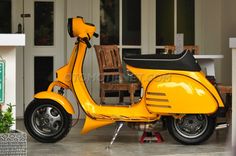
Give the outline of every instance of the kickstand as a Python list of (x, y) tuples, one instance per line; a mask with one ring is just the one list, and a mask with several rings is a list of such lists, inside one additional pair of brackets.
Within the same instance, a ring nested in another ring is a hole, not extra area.
[(114, 134), (110, 143), (106, 148), (106, 149), (110, 149), (116, 138), (120, 130), (124, 124), (123, 122), (117, 122), (117, 126), (115, 130)]

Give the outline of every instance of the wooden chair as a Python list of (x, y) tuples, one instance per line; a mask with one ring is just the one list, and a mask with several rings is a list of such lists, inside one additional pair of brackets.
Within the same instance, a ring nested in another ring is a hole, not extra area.
[(176, 49), (177, 48), (173, 45), (166, 45), (164, 46), (164, 50), (165, 52), (163, 53), (168, 54), (174, 54)]
[[(100, 90), (101, 104), (103, 104), (105, 99), (105, 92), (108, 91), (119, 91), (119, 101), (123, 103), (123, 96), (122, 91), (129, 91), (131, 104), (134, 103), (134, 95), (135, 91), (139, 89), (140, 87), (139, 83), (134, 83), (126, 82), (124, 81), (123, 72), (120, 56), (118, 47), (115, 45), (94, 45), (94, 46), (96, 53), (99, 67), (100, 77)], [(107, 81), (105, 78), (110, 77), (112, 81)]]
[(218, 89), (220, 92), (220, 94), (225, 95), (225, 104), (229, 106), (227, 106), (228, 108), (226, 115), (226, 122), (231, 125), (231, 121), (232, 109), (232, 86), (218, 85)]
[(188, 46), (184, 46), (183, 49), (185, 50), (189, 50), (192, 54), (197, 55), (199, 55), (199, 46), (195, 45), (186, 45)]
[(160, 48), (157, 48), (156, 50), (156, 54), (174, 54), (176, 49), (175, 45), (164, 45)]
[[(223, 98), (223, 99), (225, 106), (225, 110), (224, 110), (226, 114), (225, 115), (227, 116), (219, 117), (217, 119), (217, 123), (226, 123), (228, 127), (227, 130), (229, 130), (232, 124), (232, 119), (231, 121), (232, 117), (232, 86), (226, 86), (219, 84), (221, 85), (217, 85), (217, 87), (220, 93)], [(220, 132), (218, 131), (216, 131), (216, 137), (219, 137), (220, 136)]]

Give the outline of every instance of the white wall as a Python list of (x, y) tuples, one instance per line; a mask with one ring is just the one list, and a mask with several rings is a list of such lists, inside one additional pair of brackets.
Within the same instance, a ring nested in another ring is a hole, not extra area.
[[(211, 55), (218, 54), (224, 54), (222, 53), (221, 42), (221, 13), (221, 0), (195, 0), (195, 44), (200, 46), (200, 54), (213, 54)], [(222, 60), (217, 60), (215, 61), (216, 71), (216, 78), (218, 82), (222, 82), (221, 66)]]
[(200, 51), (206, 54), (220, 54), (224, 55), (224, 59), (216, 61), (216, 75), (217, 81), (223, 84), (231, 85), (231, 63), (232, 65), (231, 56), (231, 51), (229, 48), (229, 37), (236, 37), (236, 17), (235, 19), (236, 11), (235, 7), (236, 5), (236, 0), (229, 0), (225, 1), (221, 0), (195, 0), (195, 12), (196, 16), (195, 20), (196, 28), (195, 27), (196, 32), (195, 36), (196, 38), (196, 42), (200, 47)]
[(222, 17), (221, 15), (222, 21), (222, 40), (221, 44), (222, 48), (222, 51), (225, 57), (225, 58), (222, 63), (222, 68), (221, 72), (222, 76), (222, 82), (224, 82), (226, 84), (231, 84), (232, 79), (231, 81), (232, 69), (231, 71), (232, 65), (231, 67), (232, 62), (231, 60), (232, 54), (231, 50), (229, 47), (229, 38), (232, 37), (236, 37), (236, 19), (235, 14), (236, 16), (236, 11), (235, 7), (236, 5), (236, 1), (234, 0), (229, 0), (225, 1), (222, 1), (221, 5), (222, 7)]
[[(23, 116), (24, 109), (23, 106), (23, 96), (24, 98), (23, 89), (23, 47), (17, 47), (16, 50), (17, 51), (16, 54), (16, 117), (18, 118), (22, 118)], [(12, 0), (12, 33), (18, 32), (17, 31), (18, 25), (19, 23), (23, 24), (22, 17), (21, 19), (20, 15), (22, 12), (22, 0)]]

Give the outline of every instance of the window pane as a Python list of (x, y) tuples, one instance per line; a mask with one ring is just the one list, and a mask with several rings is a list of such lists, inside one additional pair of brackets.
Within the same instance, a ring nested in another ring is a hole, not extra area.
[(0, 33), (11, 33), (11, 0), (0, 0)]
[(184, 35), (184, 45), (194, 45), (195, 43), (195, 22), (194, 24), (195, 19), (194, 18), (195, 16), (194, 11), (195, 13), (194, 6), (194, 0), (178, 0), (177, 3), (177, 33), (183, 33)]
[(174, 43), (174, 0), (156, 0), (156, 45), (173, 45)]
[(34, 23), (34, 41), (35, 45), (42, 46), (46, 46), (53, 45), (54, 41), (54, 3), (52, 2), (35, 2)]
[(140, 45), (141, 43), (141, 0), (123, 0), (122, 3), (122, 37), (123, 45)]
[(129, 55), (136, 55), (141, 54), (141, 49), (122, 49), (122, 58), (123, 60), (124, 56)]
[(100, 3), (100, 43), (101, 45), (110, 44), (119, 44), (119, 0), (101, 0)]
[(52, 56), (46, 57), (38, 57), (38, 56), (34, 58), (34, 88), (35, 93), (39, 93), (38, 92), (47, 90), (47, 89), (49, 85), (53, 80), (53, 58)]

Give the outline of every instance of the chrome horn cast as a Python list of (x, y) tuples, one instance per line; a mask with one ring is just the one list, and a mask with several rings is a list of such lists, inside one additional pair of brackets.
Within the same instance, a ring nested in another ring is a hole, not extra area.
[(38, 133), (43, 136), (53, 136), (57, 134), (61, 129), (63, 124), (62, 115), (60, 111), (59, 111), (56, 107), (44, 105), (40, 107), (36, 108), (32, 114), (31, 122), (33, 127), (37, 132)]

